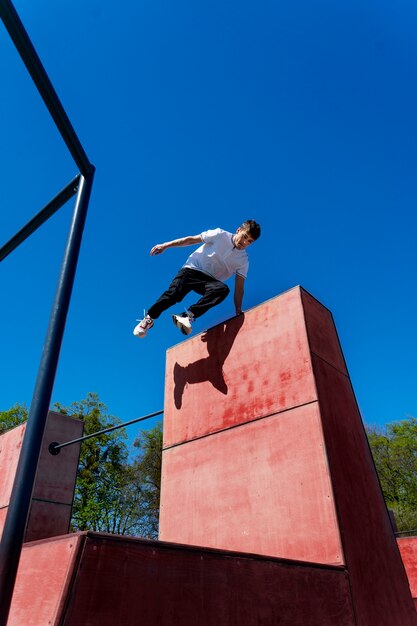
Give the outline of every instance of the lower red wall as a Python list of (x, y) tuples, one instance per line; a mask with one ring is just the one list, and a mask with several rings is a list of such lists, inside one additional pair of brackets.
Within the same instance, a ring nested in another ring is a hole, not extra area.
[(245, 554), (93, 533), (85, 533), (25, 544), (8, 626), (140, 626), (274, 626), (355, 626), (347, 572), (342, 567), (317, 565)]

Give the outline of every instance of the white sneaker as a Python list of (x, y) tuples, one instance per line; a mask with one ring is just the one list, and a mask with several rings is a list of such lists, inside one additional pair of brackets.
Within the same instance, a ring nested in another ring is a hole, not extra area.
[(193, 316), (185, 313), (179, 315), (172, 315), (172, 319), (175, 326), (180, 329), (181, 332), (185, 335), (189, 335), (192, 331), (192, 323), (194, 320)]
[(135, 328), (134, 327), (133, 333), (136, 337), (143, 338), (145, 337), (149, 329), (153, 327), (154, 323), (153, 319), (148, 315), (146, 315)]

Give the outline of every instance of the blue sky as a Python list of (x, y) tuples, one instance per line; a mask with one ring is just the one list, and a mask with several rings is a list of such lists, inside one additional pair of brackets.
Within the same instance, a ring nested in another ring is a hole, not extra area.
[[(63, 405), (84, 398), (89, 391), (97, 392), (112, 413), (124, 421), (163, 408), (165, 350), (183, 339), (166, 313), (144, 341), (132, 337), (135, 320), (156, 299), (187, 256), (189, 249), (172, 249), (152, 259), (148, 252), (154, 244), (219, 226), (232, 231), (246, 218), (255, 218), (262, 226), (262, 238), (249, 249), (251, 263), (243, 308), (250, 308), (300, 283), (333, 312), (364, 422), (380, 424), (417, 415), (416, 360), (417, 355), (415, 261), (417, 173), (417, 39), (417, 6), (414, 1), (324, 0), (286, 3), (213, 0), (206, 2), (127, 1), (120, 5), (104, 0), (14, 3), (79, 137), (97, 171), (53, 397)], [(3, 26), (1, 26), (0, 172), (1, 184), (0, 240), (2, 244), (78, 173)], [(0, 411), (18, 402), (30, 404), (72, 208), (72, 201), (0, 265), (1, 306), (0, 311)], [(234, 314), (231, 297), (200, 320), (197, 332)]]

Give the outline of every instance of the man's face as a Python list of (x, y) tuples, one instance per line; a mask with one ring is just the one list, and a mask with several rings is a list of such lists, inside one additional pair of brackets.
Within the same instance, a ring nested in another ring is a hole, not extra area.
[(234, 245), (239, 249), (244, 249), (248, 247), (254, 240), (246, 229), (239, 227), (236, 232), (234, 236)]

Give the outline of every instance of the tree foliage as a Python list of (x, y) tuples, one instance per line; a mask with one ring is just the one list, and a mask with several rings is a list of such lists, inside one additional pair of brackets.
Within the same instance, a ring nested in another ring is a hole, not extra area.
[(0, 411), (0, 435), (14, 427), (21, 424), (27, 420), (28, 410), (26, 406), (18, 403), (6, 411)]
[[(72, 523), (73, 530), (91, 530), (111, 533), (137, 535), (155, 537), (154, 524), (149, 521), (148, 489), (141, 464), (137, 462), (129, 463), (129, 452), (126, 442), (127, 435), (124, 428), (119, 429), (84, 441), (81, 450), (74, 501)], [(96, 394), (90, 393), (80, 402), (75, 402), (67, 408), (57, 404), (55, 410), (83, 420), (86, 435), (94, 433), (121, 422), (118, 418), (108, 414), (107, 408)]]
[(146, 517), (148, 525), (148, 533), (150, 537), (158, 537), (161, 478), (162, 452), (162, 423), (158, 423), (152, 429), (141, 432), (139, 436), (134, 442), (134, 446), (140, 450), (135, 465), (141, 476), (142, 484), (142, 494), (144, 507), (146, 511)]
[(368, 438), (383, 492), (387, 505), (395, 514), (398, 530), (404, 531), (417, 529), (417, 418), (411, 417), (405, 420), (389, 423), (383, 428), (367, 426), (367, 432)]

